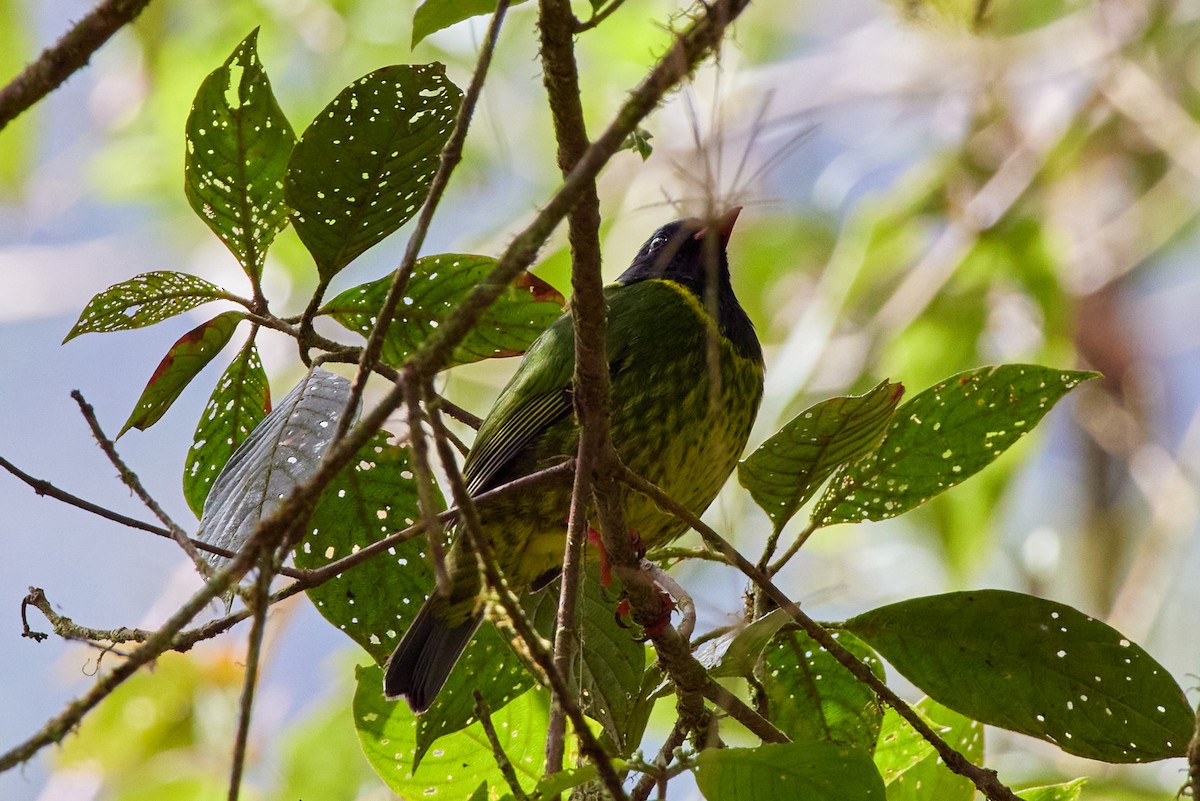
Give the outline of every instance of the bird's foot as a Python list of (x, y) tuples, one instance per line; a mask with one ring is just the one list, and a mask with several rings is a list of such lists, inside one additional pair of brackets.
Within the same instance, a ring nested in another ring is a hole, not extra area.
[[(678, 629), (685, 642), (689, 640), (695, 626), (696, 619), (694, 603), (680, 585), (657, 566), (648, 560), (642, 559), (640, 568), (647, 573), (659, 595), (661, 611), (655, 619), (642, 626), (643, 634), (642, 641), (661, 635), (670, 623), (672, 613), (678, 610), (682, 616)], [(628, 599), (623, 597), (617, 606), (616, 615), (618, 625), (627, 628), (631, 627), (631, 608)]]
[[(612, 572), (606, 549), (603, 544), (600, 533), (589, 527), (587, 534), (588, 542), (596, 548), (599, 556), (599, 575), (601, 587), (608, 588), (612, 583)], [(639, 560), (643, 558), (646, 550), (639, 534), (631, 528), (628, 533), (636, 554)]]

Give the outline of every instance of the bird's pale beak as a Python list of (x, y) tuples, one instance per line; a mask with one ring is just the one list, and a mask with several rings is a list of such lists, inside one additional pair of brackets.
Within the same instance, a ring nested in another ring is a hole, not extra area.
[(694, 235), (697, 240), (703, 239), (710, 229), (717, 231), (723, 241), (727, 242), (732, 233), (734, 226), (743, 207), (737, 206), (718, 218), (710, 225), (703, 228)]

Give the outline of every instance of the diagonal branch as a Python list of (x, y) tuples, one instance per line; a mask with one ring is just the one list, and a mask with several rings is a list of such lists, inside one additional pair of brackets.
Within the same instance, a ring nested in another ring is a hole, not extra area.
[(151, 0), (103, 0), (52, 46), (44, 51), (19, 74), (0, 90), (0, 130), (64, 82), (74, 73), (86, 65), (92, 56), (113, 34), (136, 18)]

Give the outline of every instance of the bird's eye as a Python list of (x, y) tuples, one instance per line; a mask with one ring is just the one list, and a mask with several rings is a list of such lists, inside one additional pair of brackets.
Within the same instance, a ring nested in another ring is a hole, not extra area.
[(658, 233), (653, 237), (648, 246), (648, 253), (654, 253), (669, 241), (669, 236), (664, 233)]

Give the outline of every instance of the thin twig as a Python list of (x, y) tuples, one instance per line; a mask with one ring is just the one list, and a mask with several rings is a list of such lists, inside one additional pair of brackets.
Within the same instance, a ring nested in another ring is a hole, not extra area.
[(825, 628), (808, 616), (761, 571), (752, 564), (726, 540), (689, 510), (651, 482), (620, 464), (620, 478), (632, 488), (652, 499), (659, 507), (673, 514), (693, 528), (712, 546), (724, 553), (729, 561), (738, 568), (794, 619), (804, 631), (861, 681), (869, 686), (881, 700), (891, 706), (931, 744), (949, 769), (969, 779), (990, 801), (1019, 801), (1010, 789), (999, 780), (995, 771), (977, 766), (943, 740), (911, 707), (874, 674), (871, 668), (840, 645)]
[(515, 798), (519, 801), (528, 801), (529, 797), (520, 784), (516, 772), (503, 747), (498, 737), (492, 721), (490, 709), (479, 690), (474, 690), (473, 695), (475, 702), (475, 714), (482, 726), (492, 749), (493, 755), (499, 769)]
[[(351, 386), (346, 409), (357, 408), (370, 373), (382, 350), (384, 340), (411, 275), (435, 212), (443, 196), (453, 171), (462, 159), (462, 149), (481, 90), (488, 71), (499, 34), (510, 0), (499, 0), (478, 55), (472, 79), (464, 96), (454, 126), (441, 151), (437, 169), (430, 183), (429, 191), (423, 203), (399, 266), (396, 270), (374, 325), (361, 352), (359, 367)], [(345, 415), (335, 435), (335, 440), (343, 436), (348, 426), (349, 415)]]
[(412, 457), (410, 461), (417, 489), (419, 514), (424, 525), (437, 591), (447, 597), (451, 594), (451, 582), (446, 570), (443, 531), (436, 526), (437, 505), (435, 501), (435, 486), (429, 458), (427, 441), (422, 422), (424, 416), (421, 409), (420, 400), (421, 387), (410, 368), (403, 384), (408, 390), (407, 397), (409, 449)]
[(594, 14), (587, 21), (576, 21), (575, 28), (575, 33), (581, 33), (593, 29), (599, 25), (620, 7), (624, 4), (624, 0), (613, 0), (599, 12)]
[(228, 801), (238, 801), (244, 767), (254, 700), (258, 679), (269, 601), (269, 590), (272, 574), (270, 557), (264, 556), (260, 561), (258, 576), (254, 584), (252, 605), (253, 609), (253, 623), (248, 641), (246, 670), (239, 706), (239, 716), (233, 751), (228, 797)]
[(117, 452), (114, 444), (105, 434), (96, 416), (93, 408), (84, 398), (80, 390), (72, 390), (71, 396), (77, 403), (99, 446), (117, 470), (122, 481), (164, 525), (171, 535), (193, 562), (201, 574), (206, 577), (211, 575), (213, 569), (200, 554), (187, 534), (182, 528), (175, 523), (143, 486), (135, 472), (126, 465)]
[(151, 0), (105, 0), (98, 4), (51, 47), (44, 50), (37, 59), (29, 64), (0, 91), (0, 130), (68, 79), (72, 74), (86, 65), (94, 53), (115, 33), (138, 16)]
[(630, 801), (645, 801), (656, 786), (660, 786), (660, 795), (665, 794), (665, 788), (661, 787), (661, 781), (670, 763), (675, 750), (682, 746), (686, 738), (686, 732), (680, 722), (677, 721), (662, 746), (653, 763), (658, 770), (645, 772), (634, 787), (630, 795)]

